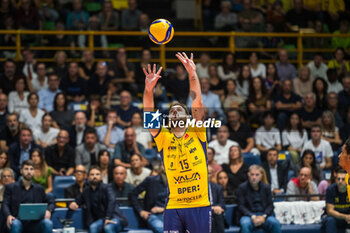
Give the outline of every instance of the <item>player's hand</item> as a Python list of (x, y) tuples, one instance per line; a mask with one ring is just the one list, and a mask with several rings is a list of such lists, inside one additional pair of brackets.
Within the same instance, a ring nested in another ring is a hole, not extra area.
[(191, 53), (191, 58), (189, 59), (186, 54), (186, 53), (183, 52), (182, 55), (179, 51), (176, 55), (177, 58), (181, 61), (189, 75), (191, 78), (196, 72), (196, 66), (193, 61), (193, 53)]
[(142, 219), (147, 220), (151, 213), (147, 211), (142, 210), (141, 212), (140, 210), (140, 214), (141, 218), (144, 218)]
[(12, 223), (13, 219), (14, 221), (15, 219), (16, 218), (11, 215), (9, 215), (7, 219), (7, 227), (10, 228), (11, 228)]
[(162, 68), (161, 66), (157, 72), (155, 63), (153, 66), (153, 70), (151, 70), (151, 66), (149, 63), (146, 71), (146, 68), (143, 68), (143, 71), (146, 77), (145, 80), (145, 90), (152, 91), (153, 93), (153, 90), (159, 78), (161, 78), (160, 74), (162, 70)]

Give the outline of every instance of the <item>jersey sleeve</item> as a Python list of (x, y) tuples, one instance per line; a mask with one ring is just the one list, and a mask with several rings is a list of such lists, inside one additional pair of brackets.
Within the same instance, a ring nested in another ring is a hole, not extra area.
[(161, 128), (158, 132), (156, 136), (153, 137), (155, 141), (158, 151), (159, 152), (163, 149), (165, 136), (167, 132), (167, 131), (168, 130), (163, 127), (161, 127)]
[(193, 126), (195, 127), (192, 127), (192, 129), (195, 133), (196, 132), (197, 137), (201, 140), (199, 141), (205, 142), (207, 141), (206, 134), (206, 127), (202, 126), (202, 127)]

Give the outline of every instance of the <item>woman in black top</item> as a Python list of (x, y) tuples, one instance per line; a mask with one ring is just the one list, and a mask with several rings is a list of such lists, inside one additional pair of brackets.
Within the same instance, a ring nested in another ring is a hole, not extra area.
[(232, 202), (235, 203), (237, 202), (236, 195), (236, 191), (239, 185), (248, 180), (248, 176), (247, 175), (248, 171), (248, 167), (245, 163), (244, 165), (244, 160), (242, 155), (241, 148), (238, 146), (231, 146), (229, 152), (229, 164), (222, 164), (222, 168), (228, 175), (229, 180), (229, 184), (228, 184), (232, 189), (234, 193), (234, 196)]
[(322, 78), (319, 77), (315, 79), (312, 86), (313, 90), (313, 92), (316, 96), (316, 107), (322, 110), (322, 111), (326, 110), (328, 105), (327, 102), (327, 97), (328, 85), (326, 81)]
[(68, 102), (65, 94), (61, 93), (57, 93), (55, 97), (54, 102), (54, 110), (49, 114), (51, 115), (54, 122), (53, 125), (57, 128), (65, 129), (69, 128), (72, 124), (74, 119), (74, 112), (67, 109)]

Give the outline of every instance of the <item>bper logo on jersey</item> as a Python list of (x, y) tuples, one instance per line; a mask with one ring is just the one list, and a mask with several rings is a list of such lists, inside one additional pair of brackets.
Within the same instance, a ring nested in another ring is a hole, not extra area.
[(143, 118), (144, 123), (143, 127), (145, 128), (143, 129), (160, 129), (161, 127), (161, 112), (160, 114), (158, 109), (156, 112), (144, 112)]

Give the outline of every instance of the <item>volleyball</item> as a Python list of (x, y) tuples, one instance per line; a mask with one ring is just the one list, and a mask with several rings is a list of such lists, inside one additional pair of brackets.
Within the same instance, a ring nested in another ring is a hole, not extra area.
[(164, 19), (156, 19), (158, 20), (154, 20), (151, 24), (148, 31), (149, 36), (152, 41), (157, 44), (166, 44), (172, 40), (174, 33), (174, 29), (172, 25), (168, 20)]

